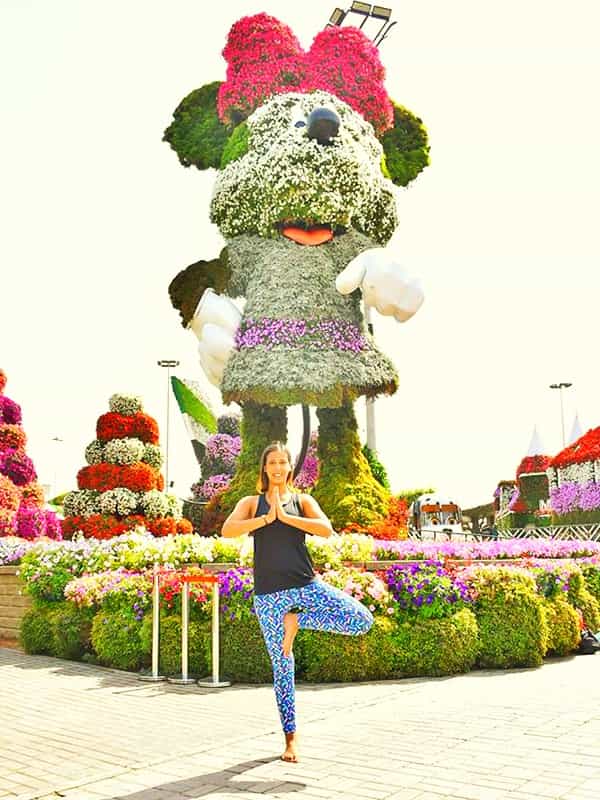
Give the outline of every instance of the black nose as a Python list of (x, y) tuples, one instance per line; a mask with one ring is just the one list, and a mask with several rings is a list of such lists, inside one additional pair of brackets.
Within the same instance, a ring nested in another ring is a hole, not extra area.
[(312, 139), (316, 139), (319, 144), (324, 145), (331, 144), (333, 138), (338, 134), (340, 123), (340, 119), (334, 111), (323, 107), (320, 107), (313, 110), (310, 114), (307, 121), (308, 129), (308, 137)]

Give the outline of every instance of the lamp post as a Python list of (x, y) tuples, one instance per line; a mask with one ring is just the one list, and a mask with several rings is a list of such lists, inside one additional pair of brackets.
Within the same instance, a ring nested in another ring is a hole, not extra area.
[(54, 436), (56, 437), (52, 437), (51, 441), (56, 443), (56, 452), (54, 460), (53, 469), (53, 475), (52, 498), (58, 494), (57, 471), (58, 449), (58, 445), (63, 443), (64, 440), (58, 436)]
[(170, 393), (171, 389), (170, 382), (170, 369), (178, 366), (180, 362), (177, 360), (158, 360), (156, 365), (167, 369), (167, 400), (166, 423), (166, 446), (165, 469), (165, 491), (169, 492), (169, 422), (170, 416), (169, 412), (170, 404)]
[(561, 382), (557, 383), (551, 384), (549, 388), (554, 389), (558, 389), (560, 397), (561, 419), (562, 443), (564, 449), (566, 445), (564, 423), (563, 391), (563, 390), (572, 386), (572, 383), (568, 382)]

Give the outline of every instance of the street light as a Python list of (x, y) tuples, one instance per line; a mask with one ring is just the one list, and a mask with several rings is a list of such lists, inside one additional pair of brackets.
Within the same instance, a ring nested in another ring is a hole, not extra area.
[(565, 437), (564, 420), (563, 394), (563, 390), (572, 386), (572, 383), (568, 382), (561, 382), (559, 383), (551, 384), (549, 388), (554, 389), (558, 389), (560, 397), (561, 419), (562, 443), (564, 448), (566, 445)]
[(166, 446), (165, 469), (165, 490), (169, 492), (169, 421), (170, 417), (169, 413), (171, 388), (170, 383), (170, 369), (178, 366), (180, 362), (177, 360), (158, 360), (156, 365), (167, 369), (167, 407), (166, 430)]

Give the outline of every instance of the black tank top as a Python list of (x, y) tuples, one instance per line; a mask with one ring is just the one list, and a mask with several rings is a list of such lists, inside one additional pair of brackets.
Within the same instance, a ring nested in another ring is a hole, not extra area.
[[(305, 533), (299, 529), (284, 523), (277, 519), (254, 532), (254, 592), (258, 595), (266, 594), (286, 589), (306, 586), (314, 580), (315, 576), (313, 565), (305, 543)], [(287, 514), (303, 517), (300, 495), (292, 494), (290, 500), (283, 506)], [(268, 514), (269, 508), (265, 495), (260, 493), (255, 516)]]

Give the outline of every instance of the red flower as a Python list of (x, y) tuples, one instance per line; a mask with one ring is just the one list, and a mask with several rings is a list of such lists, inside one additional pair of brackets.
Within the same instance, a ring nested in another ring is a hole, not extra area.
[(563, 467), (572, 464), (581, 463), (600, 459), (600, 427), (589, 431), (583, 436), (567, 447), (551, 460), (550, 466), (555, 467)]
[(140, 412), (133, 415), (123, 415), (113, 412), (109, 412), (100, 416), (97, 422), (97, 438), (102, 441), (106, 441), (117, 438), (135, 437), (147, 443), (157, 444), (159, 440), (158, 426), (155, 420), (148, 415)]
[(516, 475), (517, 479), (521, 474), (540, 473), (545, 473), (551, 461), (550, 457), (542, 455), (538, 455), (534, 456), (527, 456), (523, 458), (517, 469)]
[(274, 95), (294, 91), (306, 93), (319, 89), (329, 92), (346, 102), (373, 125), (378, 135), (394, 125), (393, 106), (383, 85), (384, 71), (377, 48), (362, 31), (351, 27), (327, 27), (316, 36), (309, 52), (305, 53), (290, 28), (265, 13), (242, 18), (232, 26), (223, 54), (228, 63), (226, 81), (220, 85), (217, 102), (218, 115), (223, 122), (236, 124)]
[(105, 491), (117, 488), (126, 488), (136, 492), (143, 492), (158, 488), (160, 477), (154, 469), (146, 464), (140, 462), (132, 465), (125, 466), (103, 463), (87, 466), (81, 469), (76, 477), (80, 489), (88, 489), (100, 491)]

